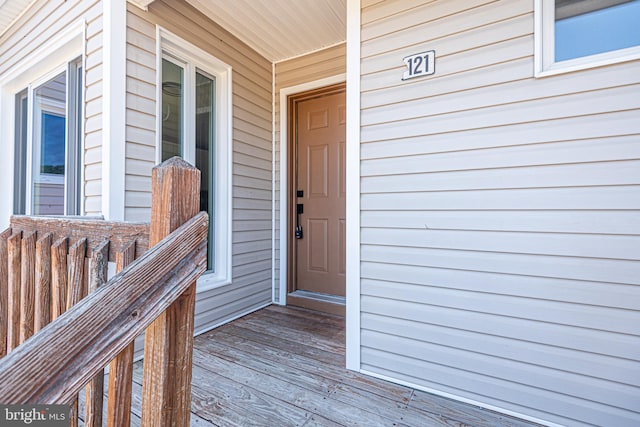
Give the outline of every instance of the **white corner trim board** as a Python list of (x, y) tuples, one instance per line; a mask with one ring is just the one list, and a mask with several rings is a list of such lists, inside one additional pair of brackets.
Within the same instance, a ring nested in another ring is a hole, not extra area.
[(126, 0), (112, 0), (103, 4), (103, 18), (104, 22), (103, 39), (103, 99), (102, 156), (102, 213), (107, 220), (124, 220), (125, 204), (125, 188), (126, 104), (126, 55), (121, 54), (126, 51)]
[(360, 256), (360, 107), (361, 19), (361, 1), (347, 1), (347, 91), (346, 95), (347, 113), (346, 148), (346, 222), (347, 226), (346, 239), (346, 369), (360, 370)]

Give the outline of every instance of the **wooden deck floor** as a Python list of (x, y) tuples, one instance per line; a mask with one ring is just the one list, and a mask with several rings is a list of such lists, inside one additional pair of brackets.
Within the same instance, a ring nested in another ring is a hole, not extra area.
[[(344, 319), (300, 309), (271, 306), (195, 338), (193, 365), (192, 404), (192, 426), (483, 426), (529, 426), (534, 425), (520, 420), (366, 376), (344, 369), (345, 340)], [(135, 370), (133, 424), (139, 424), (139, 410), (142, 370), (139, 362)]]

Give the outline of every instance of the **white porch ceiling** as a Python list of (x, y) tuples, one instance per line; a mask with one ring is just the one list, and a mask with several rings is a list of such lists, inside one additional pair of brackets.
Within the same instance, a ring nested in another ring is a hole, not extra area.
[[(272, 62), (277, 62), (337, 44), (346, 41), (346, 0), (186, 0), (189, 3)], [(0, 0), (0, 35), (31, 4), (34, 0)], [(154, 0), (127, 0), (143, 9)]]
[(277, 62), (346, 41), (346, 0), (186, 0), (193, 6), (272, 62)]

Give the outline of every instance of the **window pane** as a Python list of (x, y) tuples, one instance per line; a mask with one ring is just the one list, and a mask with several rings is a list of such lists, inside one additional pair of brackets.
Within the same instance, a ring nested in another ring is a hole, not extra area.
[(65, 215), (64, 204), (65, 162), (66, 152), (66, 92), (66, 73), (65, 71), (34, 90), (33, 137), (33, 154), (32, 191), (33, 213), (39, 215)]
[(162, 161), (166, 160), (174, 156), (182, 156), (183, 114), (184, 90), (183, 75), (183, 68), (163, 58), (162, 63)]
[(215, 149), (214, 148), (214, 96), (215, 84), (213, 79), (196, 72), (196, 166), (201, 172), (201, 181), (200, 210), (206, 211), (210, 214), (208, 253), (208, 269), (213, 270), (214, 249), (213, 240), (214, 236), (213, 233), (215, 221), (213, 216), (215, 211), (214, 200), (214, 169), (213, 171)]
[(562, 61), (640, 45), (640, 0), (622, 2), (602, 0), (598, 1), (556, 1), (555, 44), (555, 61)]

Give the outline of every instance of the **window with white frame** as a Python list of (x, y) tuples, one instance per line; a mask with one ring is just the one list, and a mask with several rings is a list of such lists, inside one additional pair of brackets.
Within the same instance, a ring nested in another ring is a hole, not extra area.
[(640, 0), (536, 0), (536, 75), (541, 76), (576, 70), (639, 58), (640, 57)]
[(159, 94), (160, 104), (158, 114), (160, 118), (159, 129), (158, 161), (163, 161), (175, 156), (180, 156), (200, 170), (201, 176), (200, 209), (209, 213), (208, 271), (200, 281), (207, 288), (229, 283), (231, 267), (231, 139), (231, 67), (206, 52), (170, 33), (159, 28), (160, 51), (159, 56)]
[(82, 87), (82, 58), (76, 58), (48, 74), (30, 82), (15, 95), (14, 158), (14, 213), (19, 214), (48, 215), (74, 215), (80, 213), (80, 159)]

